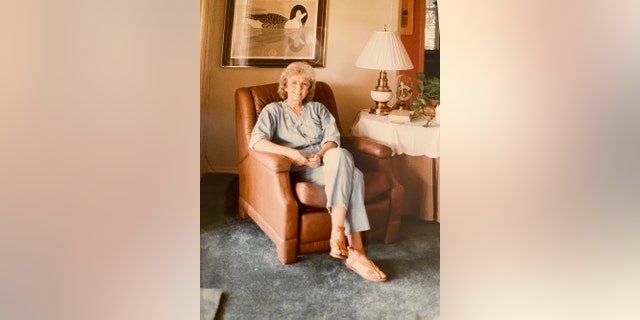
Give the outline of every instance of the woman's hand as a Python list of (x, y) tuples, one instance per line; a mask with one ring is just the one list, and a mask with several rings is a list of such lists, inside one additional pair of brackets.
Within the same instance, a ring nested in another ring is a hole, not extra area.
[(304, 153), (302, 151), (295, 149), (290, 149), (290, 151), (288, 157), (292, 163), (298, 166), (307, 165), (308, 165), (308, 160)]
[(316, 168), (322, 166), (322, 156), (316, 153), (311, 155), (307, 158), (302, 151), (296, 149), (292, 149), (290, 155), (288, 156), (292, 163), (298, 166), (302, 166), (303, 165), (307, 166), (311, 168)]
[(322, 162), (322, 157), (321, 155), (316, 153), (309, 156), (308, 161), (306, 164), (308, 167), (312, 168), (316, 168), (321, 166)]
[[(262, 139), (254, 144), (254, 149), (259, 151), (275, 153), (285, 156), (293, 164), (297, 166), (307, 166), (311, 168), (316, 168), (322, 166), (322, 158), (323, 150), (321, 150), (317, 153), (313, 154), (308, 157), (300, 150), (276, 144), (266, 139)], [(330, 149), (332, 144), (336, 144), (332, 142), (330, 143), (326, 143), (323, 149)]]

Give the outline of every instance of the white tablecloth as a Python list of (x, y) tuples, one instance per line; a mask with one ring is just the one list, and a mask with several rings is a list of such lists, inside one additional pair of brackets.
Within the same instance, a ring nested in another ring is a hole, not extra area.
[(405, 154), (413, 156), (419, 156), (423, 155), (432, 158), (439, 158), (440, 136), (440, 129), (439, 124), (435, 123), (426, 128), (422, 126), (428, 121), (424, 120), (415, 120), (402, 124), (394, 124), (390, 122), (388, 116), (379, 116), (368, 113), (368, 109), (364, 109), (358, 114), (352, 126), (351, 131), (353, 135), (367, 137), (390, 147), (394, 155), (398, 155)]
[(367, 108), (358, 114), (352, 126), (351, 131), (353, 135), (372, 139), (390, 147), (393, 153), (392, 166), (395, 176), (405, 188), (404, 197), (406, 214), (414, 214), (428, 221), (435, 220), (440, 221), (439, 202), (439, 163), (440, 129), (439, 124), (435, 123), (425, 128), (426, 119), (416, 120), (401, 125), (390, 123), (388, 116), (378, 116), (369, 113)]

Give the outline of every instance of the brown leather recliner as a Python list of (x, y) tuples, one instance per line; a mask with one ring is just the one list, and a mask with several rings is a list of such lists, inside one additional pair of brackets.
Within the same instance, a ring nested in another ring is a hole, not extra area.
[[(323, 186), (307, 182), (291, 181), (290, 174), (291, 163), (283, 156), (249, 149), (249, 142), (252, 130), (262, 109), (271, 102), (281, 100), (277, 92), (278, 84), (272, 83), (250, 87), (237, 88), (235, 95), (237, 138), (239, 166), (239, 214), (243, 218), (250, 216), (276, 245), (278, 258), (284, 265), (295, 262), (298, 254), (326, 251), (330, 249), (329, 241), (331, 229), (331, 219), (326, 207), (327, 201)], [(348, 149), (353, 155), (357, 167), (364, 173), (365, 187), (365, 205), (372, 230), (363, 233), (364, 239), (380, 239), (386, 243), (391, 243), (397, 240), (399, 231), (402, 206), (403, 187), (394, 178), (391, 167), (391, 148), (363, 138), (345, 136), (341, 131), (341, 147)], [(323, 103), (335, 117), (338, 124), (340, 124), (334, 94), (328, 84), (318, 81), (315, 85), (314, 100)]]

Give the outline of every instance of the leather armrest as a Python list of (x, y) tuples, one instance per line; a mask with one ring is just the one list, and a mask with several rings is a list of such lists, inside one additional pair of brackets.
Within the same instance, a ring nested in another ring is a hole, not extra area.
[(392, 151), (389, 147), (377, 142), (370, 139), (360, 137), (352, 136), (343, 136), (342, 139), (342, 143), (345, 148), (365, 153), (365, 154), (379, 158), (387, 158), (392, 156)]
[(256, 162), (268, 169), (272, 170), (276, 172), (289, 172), (291, 168), (291, 162), (285, 157), (281, 155), (272, 153), (259, 151), (251, 150), (250, 155)]
[(297, 223), (298, 219), (298, 206), (293, 193), (290, 181), (290, 170), (291, 164), (287, 158), (277, 154), (253, 150), (249, 150), (248, 156), (239, 163), (240, 177), (241, 181), (240, 194), (243, 199), (248, 202), (252, 209), (253, 219), (263, 227), (270, 230), (267, 234), (271, 237), (275, 237), (282, 241), (288, 241), (297, 237), (298, 229)]

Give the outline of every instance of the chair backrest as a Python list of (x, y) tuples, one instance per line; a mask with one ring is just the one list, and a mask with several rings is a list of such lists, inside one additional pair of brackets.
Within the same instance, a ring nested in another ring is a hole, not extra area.
[[(239, 161), (248, 155), (248, 144), (252, 130), (262, 109), (269, 103), (282, 100), (278, 94), (278, 82), (250, 87), (242, 87), (237, 89), (235, 94), (236, 114), (236, 132), (238, 147)], [(323, 103), (334, 116), (338, 125), (340, 131), (338, 112), (334, 94), (331, 88), (327, 83), (320, 81), (316, 81), (315, 86), (315, 91), (313, 100)]]

